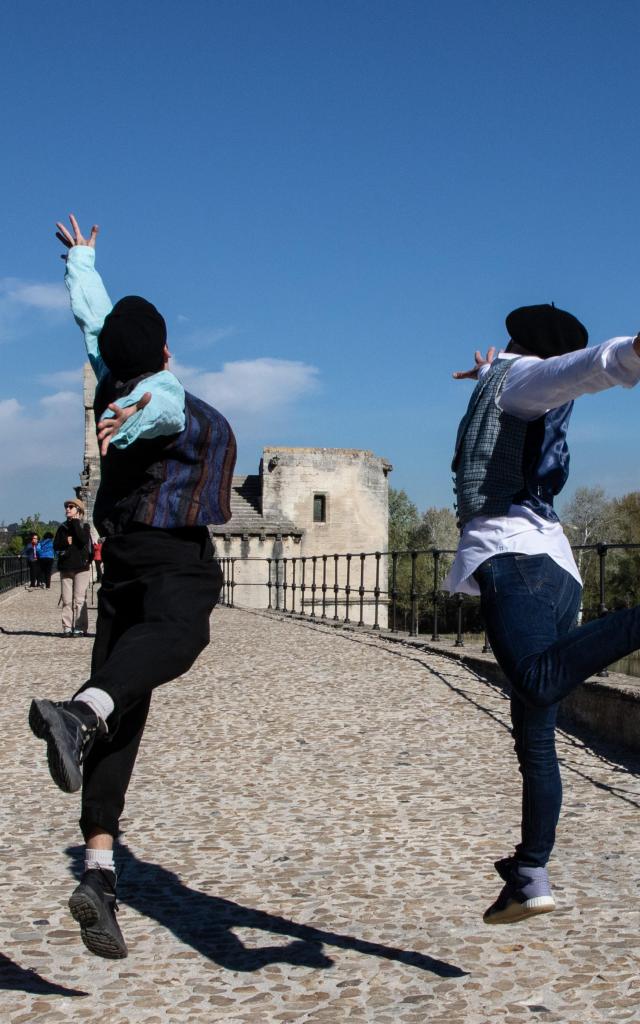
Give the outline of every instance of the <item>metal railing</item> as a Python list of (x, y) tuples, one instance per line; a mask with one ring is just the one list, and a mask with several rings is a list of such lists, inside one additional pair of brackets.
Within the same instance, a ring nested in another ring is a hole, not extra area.
[[(247, 588), (265, 590), (264, 600), (251, 598), (249, 605), (311, 618), (406, 633), (413, 637), (428, 635), (435, 643), (445, 635), (453, 638), (456, 646), (464, 646), (467, 633), (476, 634), (488, 650), (478, 599), (463, 594), (449, 595), (442, 590), (442, 584), (455, 554), (454, 550), (433, 548), (400, 551), (327, 554), (284, 558), (224, 557), (219, 558), (224, 577), (222, 602), (229, 607), (245, 603), (237, 594)], [(640, 550), (640, 544), (603, 542), (573, 547), (574, 553), (593, 554), (598, 558), (597, 606), (582, 609), (584, 620), (607, 614), (607, 570), (609, 553)], [(252, 562), (262, 563), (265, 567), (260, 579), (245, 567)]]
[(28, 583), (30, 578), (28, 561), (25, 557), (17, 556), (0, 556), (0, 594), (19, 586)]

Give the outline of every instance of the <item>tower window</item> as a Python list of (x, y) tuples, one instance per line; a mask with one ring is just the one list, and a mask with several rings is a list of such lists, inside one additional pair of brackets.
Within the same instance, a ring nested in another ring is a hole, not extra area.
[(326, 513), (327, 509), (327, 502), (326, 495), (322, 494), (314, 494), (313, 503), (313, 519), (314, 523), (326, 523), (327, 519)]

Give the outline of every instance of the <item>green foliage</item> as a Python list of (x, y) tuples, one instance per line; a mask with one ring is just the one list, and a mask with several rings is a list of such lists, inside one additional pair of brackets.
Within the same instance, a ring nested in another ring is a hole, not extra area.
[[(399, 553), (395, 561), (395, 589), (397, 593), (396, 601), (400, 625), (411, 610), (412, 578), (417, 599), (418, 615), (426, 614), (433, 606), (433, 592), (435, 583), (440, 587), (452, 560), (452, 556), (440, 556), (436, 582), (434, 578), (435, 566), (432, 549), (448, 549), (454, 551), (458, 540), (458, 531), (453, 511), (445, 508), (430, 507), (421, 516), (416, 506), (408, 497), (405, 491), (389, 488), (389, 551)], [(389, 559), (389, 591), (393, 590), (393, 559)], [(412, 560), (411, 552), (419, 552), (416, 558)]]
[(406, 550), (412, 546), (412, 539), (420, 524), (420, 517), (417, 507), (409, 498), (405, 491), (389, 488), (389, 516), (388, 541), (389, 551), (395, 551)]
[[(433, 586), (440, 587), (451, 564), (453, 555), (440, 555), (436, 581), (432, 549), (455, 551), (459, 539), (454, 513), (446, 508), (429, 507), (422, 515), (404, 491), (389, 489), (389, 552), (397, 552), (395, 585), (399, 629), (405, 627), (411, 612), (412, 572), (411, 551), (423, 552), (415, 560), (414, 584), (419, 616), (429, 621), (433, 611)], [(585, 618), (592, 618), (600, 612), (600, 560), (595, 546), (601, 543), (640, 544), (640, 491), (632, 492), (620, 498), (610, 500), (601, 487), (577, 489), (561, 510), (561, 519), (584, 583), (583, 603)], [(640, 547), (636, 550), (607, 550), (605, 565), (605, 602), (610, 609), (640, 604)], [(451, 631), (454, 605), (450, 600), (440, 600), (442, 631)], [(476, 628), (477, 618), (472, 605), (467, 602), (465, 616), (467, 628)], [(393, 560), (389, 558), (389, 592), (391, 592)], [(451, 621), (445, 627), (443, 616), (446, 608)]]
[[(627, 607), (640, 603), (640, 549), (607, 554), (607, 558), (613, 560), (608, 575), (607, 601), (610, 607)], [(640, 544), (640, 492), (633, 492), (612, 501), (612, 520), (615, 539), (627, 544)]]
[(43, 521), (39, 513), (34, 514), (23, 518), (20, 522), (9, 527), (9, 533), (0, 548), (0, 554), (7, 555), (19, 555), (33, 533), (37, 533), (40, 541), (46, 532), (50, 532), (55, 535), (59, 525), (59, 521)]
[[(632, 492), (620, 498), (608, 500), (602, 487), (578, 488), (573, 497), (562, 509), (563, 526), (572, 545), (594, 545), (601, 543), (640, 544), (640, 492)], [(605, 566), (605, 602), (608, 608), (628, 607), (640, 602), (640, 550), (607, 550)], [(597, 552), (574, 550), (576, 561), (584, 582), (583, 604), (586, 618), (597, 616), (600, 603), (599, 580), (599, 557)]]

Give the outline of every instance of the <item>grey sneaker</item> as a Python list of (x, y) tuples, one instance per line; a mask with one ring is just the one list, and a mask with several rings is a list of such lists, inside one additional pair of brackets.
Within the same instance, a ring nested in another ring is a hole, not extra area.
[(80, 788), (82, 781), (82, 765), (96, 738), (107, 733), (107, 727), (88, 705), (80, 701), (53, 702), (46, 700), (33, 700), (29, 711), (29, 724), (36, 737), (46, 740), (49, 770), (54, 782), (65, 792), (74, 792)]
[(116, 877), (113, 872), (98, 868), (85, 871), (79, 884), (69, 899), (69, 909), (75, 920), (80, 924), (82, 940), (89, 951), (98, 956), (110, 959), (121, 959), (128, 955), (127, 947), (116, 918), (118, 907), (116, 896)]
[(546, 868), (523, 865), (511, 858), (506, 858), (495, 863), (496, 870), (505, 883), (497, 899), (484, 913), (483, 920), (485, 924), (511, 924), (539, 914), (549, 913), (555, 910), (556, 906), (552, 893)]

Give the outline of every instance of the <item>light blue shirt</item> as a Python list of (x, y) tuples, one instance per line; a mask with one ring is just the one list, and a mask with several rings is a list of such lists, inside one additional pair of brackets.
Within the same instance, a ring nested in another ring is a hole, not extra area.
[[(135, 404), (145, 392), (151, 392), (152, 397), (147, 406), (129, 418), (110, 442), (118, 448), (124, 448), (141, 438), (149, 439), (181, 432), (185, 426), (185, 393), (182, 385), (171, 371), (163, 370), (144, 379), (125, 397), (117, 401), (119, 406), (125, 408)], [(89, 360), (99, 382), (108, 370), (99, 352), (98, 338), (106, 317), (113, 306), (100, 276), (95, 269), (95, 250), (88, 246), (74, 246), (69, 250), (64, 281), (70, 293), (72, 314), (83, 332)], [(107, 408), (99, 418), (113, 418), (113, 412)]]

